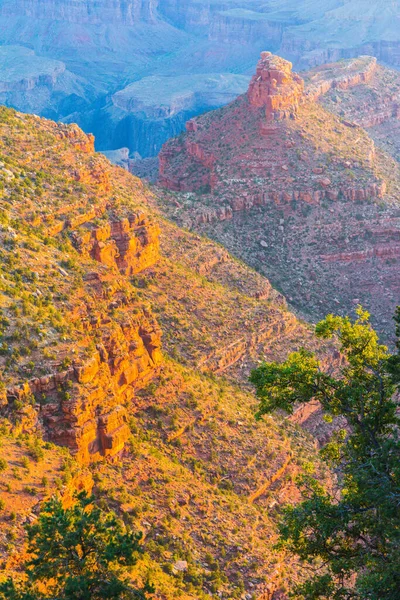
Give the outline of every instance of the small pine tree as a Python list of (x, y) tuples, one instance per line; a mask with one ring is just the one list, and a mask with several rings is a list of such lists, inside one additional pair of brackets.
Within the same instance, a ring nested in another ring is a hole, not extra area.
[(45, 503), (36, 523), (27, 527), (30, 558), (26, 565), (27, 581), (18, 583), (10, 579), (0, 585), (0, 600), (127, 600), (141, 598), (146, 598), (146, 590), (138, 590), (130, 584), (125, 568), (134, 565), (142, 550), (140, 544), (141, 535), (133, 533), (124, 526), (113, 512), (105, 512), (96, 506), (94, 497), (81, 493), (72, 507), (65, 509), (60, 499), (54, 497)]

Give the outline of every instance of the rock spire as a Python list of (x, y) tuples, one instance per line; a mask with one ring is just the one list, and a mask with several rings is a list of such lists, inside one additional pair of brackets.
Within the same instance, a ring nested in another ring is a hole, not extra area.
[(251, 105), (258, 108), (265, 107), (266, 121), (281, 120), (287, 118), (293, 118), (296, 116), (298, 107), (304, 96), (304, 82), (297, 74), (292, 72), (292, 64), (284, 59), (268, 52), (262, 52), (257, 67), (255, 75), (252, 77), (247, 94), (249, 101)]

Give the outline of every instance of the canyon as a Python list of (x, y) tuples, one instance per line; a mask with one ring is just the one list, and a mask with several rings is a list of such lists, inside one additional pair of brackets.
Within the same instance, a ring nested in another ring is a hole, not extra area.
[(400, 295), (400, 76), (397, 67), (399, 2), (268, 0), (217, 0), (209, 4), (195, 0), (0, 0), (0, 104), (0, 152), (0, 574), (20, 578), (27, 553), (26, 523), (35, 523), (43, 501), (57, 494), (68, 507), (78, 491), (93, 491), (100, 507), (114, 510), (128, 527), (141, 533), (144, 553), (128, 573), (133, 586), (152, 582), (156, 600), (285, 600), (306, 575), (299, 561), (285, 549), (275, 550), (282, 507), (300, 500), (299, 475), (312, 474), (331, 491), (337, 484), (336, 474), (321, 460), (320, 450), (344, 422), (325, 419), (318, 401), (297, 408), (290, 417), (280, 411), (256, 420), (258, 400), (249, 384), (249, 373), (263, 361), (281, 361), (301, 347), (316, 353), (325, 371), (335, 374), (345, 362), (336, 341), (316, 337), (314, 323), (329, 313), (354, 316), (356, 306), (366, 307), (384, 343), (394, 344), (392, 317)]
[(0, 5), (0, 100), (6, 105), (52, 119), (78, 123), (85, 131), (95, 134), (97, 149), (107, 151), (128, 148), (131, 159), (155, 157), (165, 141), (181, 132), (187, 120), (205, 111), (224, 105), (246, 89), (259, 52), (265, 49), (276, 52), (295, 63), (296, 68), (307, 69), (332, 60), (370, 54), (390, 65), (399, 65), (398, 33), (399, 1), (392, 3), (334, 0), (300, 2), (292, 0), (263, 2), (256, 0), (205, 3), (194, 0), (182, 2), (178, 0), (75, 1), (69, 0), (1, 0)]
[(398, 28), (400, 15), (398, 2), (388, 3), (383, 0), (379, 0), (372, 2), (368, 0), (346, 0), (338, 3), (313, 22), (287, 28), (283, 36), (280, 50), (287, 56), (296, 62), (301, 68), (309, 68), (319, 64), (357, 56), (361, 54), (369, 54), (375, 56), (381, 61), (395, 66), (399, 65), (399, 49)]

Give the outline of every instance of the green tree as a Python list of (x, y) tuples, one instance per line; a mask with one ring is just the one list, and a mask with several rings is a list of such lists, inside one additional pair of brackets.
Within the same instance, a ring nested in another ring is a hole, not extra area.
[(138, 590), (130, 584), (126, 568), (135, 564), (141, 552), (140, 539), (142, 535), (133, 533), (124, 526), (113, 512), (105, 512), (95, 505), (95, 498), (81, 492), (72, 507), (65, 509), (60, 499), (55, 497), (45, 503), (36, 523), (27, 527), (30, 558), (26, 565), (27, 580), (23, 583), (17, 583), (10, 579), (0, 585), (0, 600), (127, 600), (146, 597), (146, 590)]
[[(322, 451), (322, 456), (337, 471), (340, 491), (330, 492), (311, 476), (305, 475), (302, 480), (303, 502), (285, 507), (280, 527), (280, 546), (297, 554), (308, 566), (312, 565), (312, 577), (293, 591), (294, 598), (310, 600), (320, 598), (328, 600), (351, 599), (376, 600), (400, 600), (400, 453), (398, 405), (395, 399), (396, 387), (399, 381), (399, 355), (390, 356), (387, 348), (379, 343), (378, 336), (369, 323), (369, 314), (358, 307), (356, 320), (329, 315), (316, 326), (316, 334), (322, 338), (337, 338), (344, 361), (337, 374), (324, 370), (316, 357), (306, 349), (290, 354), (283, 364), (265, 363), (252, 372), (250, 379), (255, 386), (259, 402), (258, 418), (279, 408), (292, 413), (295, 406), (315, 398), (319, 400), (329, 420), (339, 416), (346, 419), (346, 425), (335, 433), (331, 441)], [(400, 310), (396, 313), (397, 333), (400, 339)]]
[(397, 353), (391, 356), (388, 361), (388, 369), (391, 375), (394, 382), (398, 385), (400, 384), (400, 306), (398, 306), (395, 313), (394, 320), (396, 324), (396, 343)]

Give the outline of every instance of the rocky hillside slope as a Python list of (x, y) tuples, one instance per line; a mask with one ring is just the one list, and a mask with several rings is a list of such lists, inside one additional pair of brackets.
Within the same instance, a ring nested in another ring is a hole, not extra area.
[(307, 84), (291, 70), (291, 64), (265, 51), (261, 57), (247, 93), (225, 107), (189, 121), (185, 133), (165, 145), (160, 155), (160, 185), (178, 193), (166, 198), (161, 192), (160, 204), (165, 212), (186, 225), (208, 234), (271, 279), (296, 307), (316, 319), (329, 311), (348, 313), (360, 302), (371, 311), (381, 332), (391, 333), (391, 317), (398, 299), (399, 281), (398, 260), (400, 249), (399, 165), (375, 146), (374, 142), (361, 127), (326, 110), (316, 100), (330, 90), (335, 94), (372, 80), (377, 67), (375, 59), (363, 58), (324, 78), (319, 71), (308, 75)]
[(254, 418), (255, 401), (246, 384), (249, 369), (263, 356), (282, 359), (288, 351), (304, 344), (318, 350), (330, 360), (340, 360), (332, 347), (319, 348), (308, 327), (289, 312), (284, 299), (265, 278), (231, 257), (224, 248), (165, 221), (151, 206), (154, 201), (141, 182), (94, 152), (94, 140), (74, 126), (67, 126), (2, 108), (0, 115), (0, 237), (0, 318), (0, 439), (5, 460), (0, 473), (0, 559), (4, 574), (19, 571), (23, 544), (23, 522), (35, 519), (41, 499), (59, 489), (68, 499), (75, 489), (90, 488), (134, 527), (143, 531), (146, 553), (131, 577), (140, 581), (149, 574), (160, 600), (259, 597), (267, 581), (278, 599), (299, 575), (298, 565), (272, 552), (277, 515), (283, 502), (297, 497), (296, 475), (304, 469), (316, 469), (323, 476), (315, 449), (315, 439), (294, 424), (272, 419), (257, 423)]

